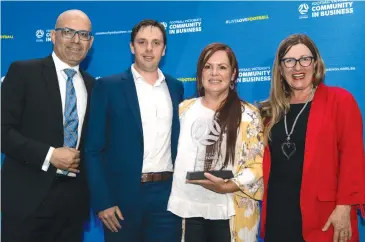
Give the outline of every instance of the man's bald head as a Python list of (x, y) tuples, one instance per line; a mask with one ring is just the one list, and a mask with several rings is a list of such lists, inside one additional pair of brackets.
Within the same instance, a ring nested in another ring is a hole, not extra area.
[(88, 30), (91, 31), (91, 22), (88, 16), (83, 12), (79, 10), (75, 9), (71, 10), (68, 10), (60, 14), (57, 19), (56, 23), (55, 28), (60, 28), (65, 27), (64, 25), (68, 22), (73, 20), (74, 21), (81, 21), (86, 23), (90, 26)]
[(91, 32), (91, 22), (88, 16), (83, 12), (79, 10), (69, 10), (60, 14), (58, 18), (57, 18), (55, 30), (51, 34), (51, 38), (54, 45), (54, 51), (57, 56), (64, 62), (71, 66), (76, 66), (86, 57), (87, 53), (91, 47), (93, 42), (93, 38)]

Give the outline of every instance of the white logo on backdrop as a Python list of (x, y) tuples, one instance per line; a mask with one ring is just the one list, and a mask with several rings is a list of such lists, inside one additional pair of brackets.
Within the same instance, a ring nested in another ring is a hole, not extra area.
[(42, 29), (38, 29), (40, 30), (37, 30), (35, 34), (38, 39), (42, 38), (44, 35), (44, 31)]
[(167, 23), (165, 22), (160, 22), (165, 28), (166, 30), (167, 27)]
[(309, 7), (308, 5), (304, 3), (305, 4), (300, 4), (298, 8), (299, 13), (303, 15), (308, 13)]

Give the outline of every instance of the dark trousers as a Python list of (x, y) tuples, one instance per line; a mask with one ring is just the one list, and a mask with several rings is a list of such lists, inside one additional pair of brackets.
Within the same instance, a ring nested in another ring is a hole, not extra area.
[(2, 213), (2, 242), (82, 242), (84, 214), (80, 215), (80, 211), (85, 211), (85, 207), (82, 208), (83, 204), (80, 195), (79, 187), (75, 178), (70, 178), (65, 177), (61, 178), (55, 178), (55, 179), (45, 198), (36, 211), (29, 216), (22, 220), (12, 217), (10, 214)]
[(231, 237), (229, 224), (229, 220), (209, 220), (202, 218), (186, 218), (185, 221), (185, 242), (231, 242)]
[(172, 178), (168, 180), (162, 181), (141, 183), (141, 204), (140, 211), (135, 211), (135, 217), (133, 218), (125, 218), (125, 221), (121, 221), (122, 229), (115, 233), (110, 231), (104, 226), (104, 234), (106, 242), (181, 242), (182, 230), (182, 219), (168, 211), (167, 210), (167, 205), (171, 189)]

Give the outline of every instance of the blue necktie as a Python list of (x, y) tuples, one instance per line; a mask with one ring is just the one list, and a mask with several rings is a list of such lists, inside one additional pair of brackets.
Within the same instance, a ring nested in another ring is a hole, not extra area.
[[(78, 121), (77, 106), (77, 100), (75, 90), (73, 83), (73, 78), (76, 73), (76, 71), (72, 69), (63, 69), (67, 76), (66, 91), (66, 97), (64, 115), (64, 146), (71, 148), (76, 148), (77, 143), (78, 139), (78, 125), (79, 119)], [(67, 171), (63, 171), (63, 174), (66, 175), (70, 172)]]

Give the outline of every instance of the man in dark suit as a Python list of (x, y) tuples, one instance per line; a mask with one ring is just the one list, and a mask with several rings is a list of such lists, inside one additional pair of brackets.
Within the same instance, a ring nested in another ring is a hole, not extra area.
[(86, 176), (80, 151), (83, 141), (83, 131), (87, 123), (88, 103), (94, 80), (91, 76), (79, 68), (79, 64), (85, 57), (92, 44), (91, 23), (86, 14), (78, 10), (70, 10), (63, 13), (58, 17), (55, 30), (50, 34), (54, 47), (52, 55), (45, 58), (25, 61), (19, 61), (12, 63), (4, 80), (1, 89), (1, 125), (2, 151), (5, 155), (2, 171), (2, 242), (82, 242), (83, 224), (89, 212)]
[(85, 157), (91, 197), (92, 207), (104, 224), (104, 234), (106, 242), (176, 242), (181, 241), (182, 220), (167, 210), (167, 204), (171, 188), (173, 165), (176, 157), (179, 132), (178, 106), (183, 97), (183, 88), (182, 83), (167, 74), (163, 74), (158, 67), (161, 57), (165, 55), (166, 45), (166, 35), (165, 28), (158, 22), (151, 20), (144, 20), (134, 27), (131, 34), (130, 48), (135, 57), (135, 63), (125, 72), (112, 76), (99, 79), (94, 87), (91, 103), (89, 124), (85, 149)]

